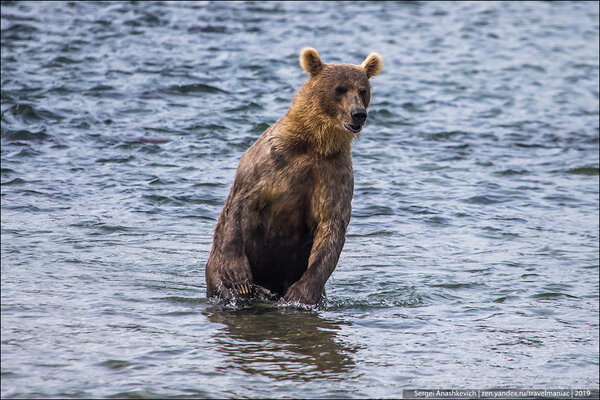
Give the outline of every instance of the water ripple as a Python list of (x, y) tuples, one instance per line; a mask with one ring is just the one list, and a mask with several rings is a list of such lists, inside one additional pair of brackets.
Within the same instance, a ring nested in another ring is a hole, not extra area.
[[(598, 2), (148, 2), (3, 2), (1, 10), (2, 362), (2, 397), (202, 397), (397, 398), (403, 387), (496, 387), (500, 381), (513, 387), (598, 387), (599, 159)], [(315, 45), (325, 62), (360, 63), (370, 51), (380, 52), (386, 66), (373, 80), (368, 120), (360, 139), (353, 143), (354, 189), (352, 216), (339, 264), (326, 285), (327, 302), (302, 311), (284, 303), (236, 300), (221, 303), (206, 299), (204, 268), (211, 247), (215, 224), (231, 187), (240, 157), (262, 132), (284, 114), (306, 76), (298, 66), (298, 50)]]

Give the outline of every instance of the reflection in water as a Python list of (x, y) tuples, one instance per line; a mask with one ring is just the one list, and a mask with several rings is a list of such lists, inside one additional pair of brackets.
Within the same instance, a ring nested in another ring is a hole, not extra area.
[(215, 331), (214, 341), (225, 356), (226, 361), (222, 369), (235, 368), (252, 375), (257, 374), (279, 380), (288, 379), (309, 381), (315, 377), (342, 380), (354, 366), (354, 361), (351, 356), (357, 349), (346, 345), (336, 338), (341, 322), (335, 322), (311, 312), (277, 308), (270, 303), (256, 302), (253, 307), (233, 310), (216, 306), (207, 308), (203, 312), (211, 322), (224, 324), (224, 327)]

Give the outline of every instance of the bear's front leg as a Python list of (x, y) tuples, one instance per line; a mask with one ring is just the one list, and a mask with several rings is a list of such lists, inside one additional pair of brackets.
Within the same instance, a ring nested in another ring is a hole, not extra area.
[(324, 292), (324, 285), (320, 285), (315, 279), (304, 279), (304, 276), (292, 285), (287, 291), (284, 297), (284, 302), (293, 303), (309, 304), (310, 305), (318, 304), (322, 299)]
[(247, 297), (251, 295), (253, 290), (253, 279), (250, 267), (247, 258), (244, 256), (233, 259), (227, 257), (218, 256), (209, 258), (206, 269), (207, 285), (207, 296), (211, 297), (215, 296), (228, 299), (234, 296), (239, 297)]
[(220, 216), (215, 231), (213, 246), (205, 270), (207, 285), (207, 297), (217, 296), (223, 298), (231, 298), (232, 296), (247, 297), (252, 294), (253, 277), (250, 265), (244, 250), (243, 234), (241, 230), (243, 210), (243, 202), (230, 195)]
[(335, 268), (343, 247), (345, 240), (345, 224), (339, 220), (334, 222), (320, 224), (314, 239), (307, 269), (301, 278), (288, 289), (284, 297), (285, 302), (308, 304), (318, 304), (324, 295), (325, 284)]

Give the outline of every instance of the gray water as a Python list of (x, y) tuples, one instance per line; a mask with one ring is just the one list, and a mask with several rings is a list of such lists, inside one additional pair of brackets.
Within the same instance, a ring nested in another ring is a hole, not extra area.
[[(599, 384), (599, 89), (599, 7), (597, 2), (415, 3), (366, 2), (195, 3), (1, 2), (1, 130), (1, 340), (1, 397), (400, 397), (406, 388), (597, 388)], [(275, 303), (227, 304), (205, 300), (204, 270), (216, 223), (243, 152), (285, 112), (305, 77), (297, 62), (299, 50), (308, 45), (316, 47), (325, 62), (359, 64), (373, 50), (383, 55), (384, 70), (372, 80), (372, 102), (366, 127), (353, 146), (355, 185), (352, 216), (339, 265), (326, 285), (328, 302), (315, 310), (280, 309)]]

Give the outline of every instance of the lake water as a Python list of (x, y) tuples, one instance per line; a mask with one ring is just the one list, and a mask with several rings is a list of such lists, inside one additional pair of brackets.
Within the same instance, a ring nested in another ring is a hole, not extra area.
[[(363, 2), (199, 3), (2, 2), (1, 21), (1, 255), (1, 397), (398, 397), (408, 388), (599, 388), (599, 2), (443, 2), (421, 3)], [(382, 54), (385, 69), (374, 79), (368, 123), (353, 147), (355, 186), (352, 216), (340, 262), (327, 284), (327, 303), (314, 310), (280, 309), (275, 303), (225, 304), (207, 300), (204, 273), (215, 225), (231, 185), (240, 156), (266, 128), (284, 114), (305, 77), (296, 61), (301, 47), (315, 46), (325, 62), (360, 64), (372, 50)]]

